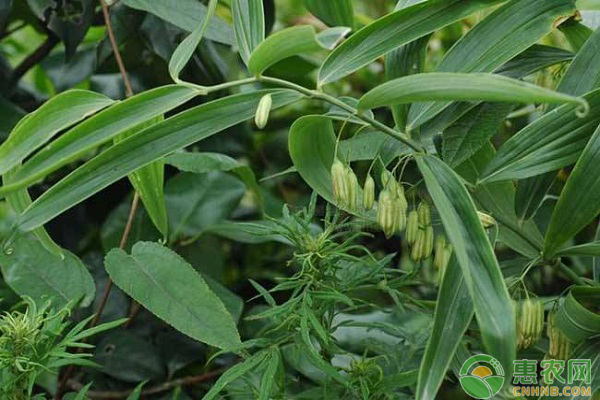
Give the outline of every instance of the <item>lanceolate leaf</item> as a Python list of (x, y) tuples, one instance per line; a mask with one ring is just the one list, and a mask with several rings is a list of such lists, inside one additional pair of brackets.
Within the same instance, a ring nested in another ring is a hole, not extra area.
[(191, 57), (198, 46), (204, 34), (215, 11), (217, 4), (217, 0), (210, 0), (201, 24), (193, 30), (191, 34), (182, 41), (175, 50), (171, 58), (168, 66), (171, 77), (175, 82), (179, 82), (179, 75)]
[(101, 94), (82, 90), (71, 90), (53, 97), (34, 112), (23, 118), (15, 127), (6, 141), (0, 145), (0, 174), (3, 174), (18, 164), (29, 155), (42, 146), (56, 134), (92, 114), (112, 104), (112, 100)]
[(581, 154), (560, 196), (552, 215), (551, 221), (546, 235), (544, 253), (546, 257), (551, 257), (558, 251), (561, 246), (593, 220), (600, 212), (600, 125)]
[(194, 339), (222, 349), (234, 348), (240, 344), (240, 339), (233, 319), (221, 301), (212, 291), (197, 271), (176, 253), (156, 243), (138, 242), (132, 249), (131, 256), (120, 249), (113, 249), (106, 257), (105, 262), (107, 271), (116, 285), (151, 312), (178, 330)]
[(432, 400), (436, 398), (436, 394), (445, 377), (455, 352), (473, 316), (473, 304), (459, 265), (455, 257), (452, 258), (444, 273), (442, 283), (436, 304), (433, 328), (420, 367), (416, 398), (424, 400)]
[(566, 104), (553, 110), (535, 121), (520, 131), (503, 144), (494, 158), (488, 165), (482, 175), (480, 181), (485, 182), (525, 178), (556, 170), (576, 161), (579, 155), (600, 122), (600, 90), (596, 90), (584, 96), (590, 106), (590, 110), (586, 117), (580, 119), (574, 115), (575, 109), (574, 105)]
[(394, 12), (375, 21), (357, 32), (331, 53), (324, 63), (319, 73), (319, 86), (336, 81), (363, 67), (383, 55), (396, 48), (461, 19), (475, 12), (501, 2), (501, 0), (485, 0), (481, 1), (463, 0), (430, 0)]
[(435, 206), (438, 211), (448, 238), (452, 245), (473, 303), (484, 346), (487, 352), (500, 360), (503, 365), (511, 365), (516, 355), (516, 334), (513, 307), (494, 252), (477, 214), (473, 201), (457, 175), (442, 161), (432, 156), (417, 157), (417, 162)]
[(352, 0), (330, 0), (326, 1), (318, 0), (304, 0), (304, 3), (311, 13), (312, 13), (328, 25), (331, 26), (343, 26), (352, 28), (354, 24), (354, 12), (352, 2)]
[(573, 95), (580, 95), (588, 92), (596, 88), (600, 87), (600, 29), (597, 29), (589, 38), (577, 53), (569, 68), (561, 80), (556, 90), (565, 93)]
[[(495, 11), (478, 24), (453, 46), (435, 70), (439, 72), (492, 72), (551, 32), (557, 19), (563, 16), (571, 15), (575, 12), (574, 2), (570, 0), (549, 0), (541, 3), (536, 0), (515, 0), (507, 3)], [(415, 104), (411, 109), (409, 116), (409, 128), (413, 129), (431, 118), (448, 106), (450, 102)]]
[[(254, 50), (248, 62), (248, 67), (253, 74), (259, 75), (271, 66), (282, 60), (292, 56), (319, 51), (336, 44), (338, 40), (350, 30), (342, 28), (343, 29), (332, 28), (317, 34), (312, 26), (304, 25), (285, 29), (270, 36), (259, 45)], [(334, 32), (337, 39), (331, 40), (329, 32)], [(323, 41), (319, 40), (321, 36), (325, 36), (328, 40)]]
[(579, 22), (574, 19), (570, 19), (559, 25), (559, 29), (565, 36), (571, 47), (573, 51), (578, 52), (591, 35), (593, 32), (590, 28)]
[[(150, 217), (154, 224), (165, 238), (168, 232), (167, 213), (164, 195), (164, 162), (162, 159), (154, 162), (129, 174), (128, 178), (139, 195)], [(115, 144), (123, 140), (130, 136), (134, 135), (140, 131), (157, 123), (165, 119), (161, 116), (133, 128), (121, 134), (115, 140)]]
[(51, 188), (35, 201), (20, 218), (20, 227), (25, 230), (30, 230), (44, 223), (69, 208), (137, 169), (186, 146), (217, 133), (229, 127), (253, 117), (259, 101), (267, 92), (273, 95), (273, 107), (277, 108), (295, 101), (301, 97), (298, 93), (287, 90), (266, 90), (234, 95), (195, 107), (140, 132), (111, 147), (73, 172)]
[(254, 49), (265, 39), (265, 20), (262, 0), (232, 0), (231, 5), (234, 23), (234, 29), (236, 40), (240, 55), (247, 64)]
[[(195, 30), (202, 22), (207, 12), (207, 7), (199, 1), (193, 0), (123, 0), (124, 4), (132, 8), (149, 12), (161, 18), (186, 31), (191, 32)], [(233, 34), (230, 26), (223, 20), (217, 17), (213, 17), (206, 31), (205, 35), (207, 38), (221, 43), (230, 44), (234, 44)]]
[(569, 339), (573, 343), (579, 343), (593, 336), (600, 334), (600, 315), (593, 311), (593, 307), (600, 304), (600, 287), (595, 287), (579, 286), (571, 289), (566, 297), (562, 299), (556, 315), (555, 324)]
[(515, 199), (515, 212), (518, 218), (522, 221), (528, 220), (533, 217), (539, 208), (543, 200), (556, 178), (557, 172), (553, 171), (538, 176), (529, 178), (519, 181), (517, 188)]
[(43, 178), (50, 173), (74, 160), (100, 145), (109, 141), (124, 131), (160, 115), (178, 106), (196, 96), (199, 92), (188, 87), (171, 85), (158, 88), (139, 94), (108, 108), (78, 125), (47, 146), (24, 163), (22, 167), (16, 172), (12, 179), (13, 183), (0, 187), (0, 197), (11, 191), (27, 186)]
[(387, 105), (427, 100), (451, 100), (474, 101), (478, 100), (527, 103), (532, 102), (561, 103), (572, 103), (580, 105), (582, 113), (586, 110), (587, 104), (583, 99), (560, 93), (521, 81), (499, 75), (479, 73), (459, 73), (437, 72), (417, 74), (393, 80), (378, 86), (365, 94), (360, 100), (358, 105), (360, 109), (370, 109)]

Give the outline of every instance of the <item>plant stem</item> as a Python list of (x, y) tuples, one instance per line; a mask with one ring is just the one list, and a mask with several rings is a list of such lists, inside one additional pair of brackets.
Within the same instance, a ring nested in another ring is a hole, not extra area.
[(295, 90), (310, 97), (325, 101), (342, 109), (356, 116), (360, 119), (386, 134), (402, 142), (417, 152), (424, 152), (425, 150), (423, 146), (410, 138), (406, 135), (391, 128), (373, 118), (371, 118), (361, 113), (359, 113), (357, 109), (343, 102), (338, 99), (323, 92), (315, 90), (311, 90), (291, 82), (276, 78), (260, 76), (256, 79), (261, 82), (269, 83)]
[(555, 268), (568, 278), (574, 282), (578, 285), (587, 285), (585, 281), (579, 276), (570, 268), (563, 263), (562, 262), (558, 262), (555, 264)]
[(107, 32), (112, 49), (123, 80), (126, 92), (126, 97), (129, 97), (133, 95), (133, 89), (126, 70), (115, 38), (114, 33), (110, 19), (110, 15), (108, 7), (104, 0), (100, 0), (101, 5), (107, 31)]

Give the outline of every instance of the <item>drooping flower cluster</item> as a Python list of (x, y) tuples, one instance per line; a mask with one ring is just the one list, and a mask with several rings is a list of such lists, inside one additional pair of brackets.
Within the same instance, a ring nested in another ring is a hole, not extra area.
[(534, 343), (538, 341), (542, 334), (544, 325), (544, 311), (542, 302), (536, 299), (528, 299), (515, 303), (516, 322), (517, 334), (517, 344), (519, 349), (529, 348)]

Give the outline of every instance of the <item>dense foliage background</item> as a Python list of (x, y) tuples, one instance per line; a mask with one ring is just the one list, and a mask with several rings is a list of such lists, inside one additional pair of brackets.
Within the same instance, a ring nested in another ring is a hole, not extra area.
[[(542, 0), (369, 0), (227, 0), (206, 2), (191, 0), (0, 0), (0, 260), (0, 310), (7, 313), (0, 322), (0, 392), (2, 399), (38, 398), (157, 399), (233, 398), (468, 399), (456, 377), (462, 363), (473, 353), (491, 353), (509, 368), (515, 358), (592, 358), (595, 391), (600, 387), (600, 251), (597, 215), (600, 211), (600, 91), (600, 4), (596, 1)], [(431, 232), (431, 249), (414, 252), (416, 240), (399, 225), (387, 229), (357, 191), (358, 206), (334, 193), (330, 169), (334, 158), (351, 167), (362, 187), (368, 175), (374, 177), (374, 198), (389, 189), (388, 181), (399, 181), (406, 206), (390, 218), (431, 211), (417, 229)], [(254, 118), (265, 94), (272, 96), (270, 112)], [(537, 329), (519, 327), (538, 313)], [(523, 308), (529, 298), (537, 311)]]

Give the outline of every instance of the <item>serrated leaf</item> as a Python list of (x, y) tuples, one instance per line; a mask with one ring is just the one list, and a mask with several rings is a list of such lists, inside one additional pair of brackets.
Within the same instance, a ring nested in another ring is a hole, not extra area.
[(290, 90), (265, 90), (236, 95), (213, 101), (188, 110), (140, 132), (109, 148), (64, 178), (38, 198), (19, 218), (21, 229), (30, 230), (46, 222), (62, 212), (139, 168), (173, 152), (253, 117), (259, 101), (267, 92), (273, 95), (273, 109), (296, 101), (302, 96)]
[(383, 55), (394, 49), (461, 19), (475, 12), (502, 2), (494, 0), (473, 1), (469, 0), (430, 0), (394, 12), (385, 16), (362, 28), (331, 53), (322, 66), (318, 78), (319, 86), (336, 81), (363, 67)]
[[(541, 3), (536, 0), (514, 0), (507, 3), (497, 9), (480, 22), (456, 43), (446, 54), (436, 69), (437, 72), (461, 72), (465, 73), (480, 72), (492, 72), (551, 32), (557, 19), (564, 16), (571, 16), (575, 11), (574, 0), (548, 0)], [(412, 105), (409, 115), (409, 131), (429, 120), (451, 104), (450, 102), (428, 102)]]
[(194, 339), (222, 349), (226, 349), (237, 346), (241, 343), (234, 321), (219, 298), (212, 292), (199, 273), (180, 256), (166, 247), (151, 242), (138, 242), (132, 249), (131, 256), (119, 249), (114, 249), (106, 255), (105, 264), (108, 273), (116, 285), (151, 312), (178, 330)]
[(423, 400), (432, 400), (436, 398), (436, 394), (444, 379), (454, 355), (473, 316), (473, 303), (461, 271), (455, 256), (453, 256), (445, 270), (437, 300), (433, 327), (420, 366), (416, 397)]
[(233, 16), (235, 36), (240, 55), (245, 63), (247, 64), (253, 51), (265, 38), (265, 18), (262, 0), (232, 0), (231, 4), (231, 8)]
[(551, 257), (558, 251), (560, 247), (592, 221), (600, 212), (600, 127), (599, 125), (594, 134), (585, 148), (569, 177), (561, 193), (557, 204), (552, 214), (551, 220), (546, 235), (544, 249), (545, 257)]
[(497, 358), (504, 365), (511, 365), (516, 355), (516, 331), (514, 313), (511, 300), (490, 242), (479, 220), (474, 203), (459, 177), (442, 161), (432, 156), (422, 156), (416, 160), (425, 181), (429, 193), (442, 221), (447, 237), (452, 245), (454, 253), (461, 268), (462, 274), (474, 305), (475, 314), (481, 333), (482, 341), (487, 352)]
[(584, 112), (588, 106), (584, 99), (560, 93), (538, 86), (496, 74), (435, 72), (437, 73), (429, 73), (415, 74), (390, 81), (376, 87), (361, 97), (358, 105), (359, 109), (370, 109), (387, 105), (408, 103), (427, 100), (490, 101), (531, 103), (532, 102), (561, 103), (569, 103), (578, 104)]
[(590, 110), (586, 117), (580, 118), (574, 115), (574, 105), (566, 104), (551, 111), (524, 128), (505, 142), (483, 172), (479, 182), (489, 182), (514, 179), (521, 179), (556, 170), (575, 162), (596, 128), (600, 122), (600, 90), (596, 90), (584, 96), (590, 106)]

